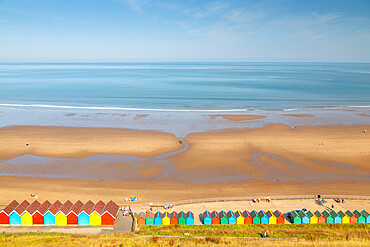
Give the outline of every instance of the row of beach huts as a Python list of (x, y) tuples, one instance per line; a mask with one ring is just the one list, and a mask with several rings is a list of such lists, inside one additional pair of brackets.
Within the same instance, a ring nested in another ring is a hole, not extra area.
[(37, 200), (31, 203), (26, 200), (19, 204), (15, 199), (0, 212), (0, 224), (5, 225), (113, 225), (118, 214), (119, 206), (111, 200), (106, 205), (102, 200), (95, 204), (91, 201), (84, 203), (78, 200), (77, 202), (73, 203), (68, 200), (64, 204), (57, 200), (53, 203), (46, 201), (41, 204)]
[(186, 213), (182, 211), (178, 213), (174, 212), (169, 213), (167, 211), (163, 213), (159, 212), (154, 213), (150, 211), (146, 212), (146, 213), (142, 212), (138, 214), (134, 212), (134, 217), (137, 221), (138, 226), (139, 225), (194, 225), (194, 215), (190, 210)]
[(352, 212), (348, 210), (347, 212), (339, 211), (337, 212), (333, 210), (326, 210), (321, 213), (318, 211), (315, 212), (299, 210), (300, 211), (296, 211), (298, 210), (290, 212), (290, 218), (292, 223), (297, 224), (316, 224), (337, 223), (341, 224), (352, 223), (370, 223), (370, 214), (365, 210), (360, 211), (356, 210)]

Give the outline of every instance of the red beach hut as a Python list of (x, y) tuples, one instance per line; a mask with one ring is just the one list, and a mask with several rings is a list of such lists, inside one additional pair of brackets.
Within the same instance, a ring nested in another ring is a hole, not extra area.
[(275, 223), (280, 224), (285, 224), (285, 218), (279, 210), (277, 210), (273, 213), (276, 218), (277, 218), (277, 222)]
[(15, 200), (14, 199), (11, 203), (0, 212), (0, 224), (10, 224), (9, 219), (9, 215), (15, 208), (19, 206), (19, 203)]
[(348, 210), (348, 211), (345, 212), (345, 214), (349, 216), (350, 220), (350, 223), (358, 223), (358, 217), (354, 214)]
[(82, 208), (84, 204), (79, 200), (72, 206), (72, 207), (70, 211), (67, 214), (67, 225), (78, 225), (78, 215)]
[(138, 215), (137, 224), (140, 225), (145, 225), (146, 220), (145, 215), (145, 214), (146, 213), (142, 212)]
[(102, 216), (102, 225), (114, 225), (115, 220), (119, 209), (119, 206), (115, 203), (113, 201), (109, 201), (104, 210)]
[(40, 206), (41, 205), (37, 200), (32, 203), (31, 204), (28, 208), (27, 206), (26, 212), (32, 217), (32, 225), (33, 223), (33, 216), (36, 212), (36, 211)]
[(47, 211), (50, 208), (51, 204), (47, 199), (45, 202), (38, 207), (32, 216), (33, 220), (33, 224), (36, 225), (44, 225), (44, 215)]
[(210, 216), (211, 216), (212, 220), (212, 224), (214, 225), (222, 223), (221, 222), (219, 215), (218, 217), (218, 212), (214, 211), (213, 211)]
[(245, 218), (244, 220), (244, 224), (253, 224), (253, 219), (249, 213), (249, 212), (245, 210), (246, 211), (242, 212), (243, 217)]
[(168, 214), (168, 216), (170, 219), (170, 225), (178, 225), (178, 214), (177, 216), (176, 212), (172, 211), (174, 212)]

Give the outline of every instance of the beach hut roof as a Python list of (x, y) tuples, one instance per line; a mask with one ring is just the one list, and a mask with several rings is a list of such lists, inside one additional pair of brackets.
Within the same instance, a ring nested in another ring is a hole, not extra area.
[(243, 215), (242, 214), (239, 210), (235, 212), (234, 211), (234, 216), (237, 218)]
[(271, 218), (274, 214), (270, 211), (268, 211), (265, 213), (268, 218)]
[(27, 207), (26, 211), (31, 215), (33, 215), (37, 210), (40, 206), (41, 204), (36, 200), (28, 207)]
[(294, 209), (291, 213), (291, 216), (295, 218), (295, 217), (299, 217), (299, 215)]
[(324, 217), (327, 218), (331, 216), (331, 215), (328, 211), (324, 210), (326, 211), (323, 211), (322, 215), (326, 216)]
[(218, 217), (219, 219), (218, 212), (214, 211), (211, 213), (211, 218), (213, 218)]
[(179, 218), (183, 216), (183, 212), (182, 211), (177, 213), (175, 212), (176, 219), (177, 218)]
[(82, 208), (80, 214), (83, 212), (84, 212), (88, 215), (90, 215), (95, 205), (90, 199)]
[(37, 210), (41, 215), (44, 215), (49, 208), (51, 207), (51, 203), (47, 200), (39, 206)]
[(310, 218), (311, 218), (315, 215), (310, 211), (309, 211), (305, 214)]
[(258, 212), (258, 216), (261, 218), (265, 216), (266, 216), (265, 212), (262, 210)]
[(2, 210), (8, 215), (17, 207), (19, 206), (19, 203), (15, 200), (14, 200)]
[(363, 216), (364, 215), (366, 218), (370, 216), (370, 215), (366, 210), (362, 210), (361, 212)]
[(354, 216), (354, 214), (348, 210), (344, 213), (350, 217), (350, 218)]
[(194, 216), (193, 212), (189, 211), (185, 214), (185, 218), (189, 218), (190, 217), (194, 218)]
[(223, 211), (222, 210), (219, 214), (219, 218), (221, 218), (226, 217), (226, 213)]
[(54, 215), (56, 215), (56, 214), (62, 206), (62, 203), (58, 200), (52, 204), (48, 210), (50, 212)]
[(74, 212), (73, 213), (77, 215), (78, 215), (81, 210), (83, 206), (83, 204), (79, 199), (71, 208), (69, 212), (68, 213)]
[(154, 213), (152, 211), (148, 211), (146, 214), (146, 218), (148, 218), (149, 217), (154, 218)]
[(259, 217), (257, 212), (254, 210), (251, 212), (250, 211), (250, 215), (253, 219), (254, 218), (257, 216)]
[(358, 217), (362, 216), (362, 214), (357, 210), (356, 210), (352, 213)]
[(177, 219), (176, 213), (174, 211), (170, 213), (169, 212), (167, 216), (170, 218), (176, 217)]
[(111, 200), (111, 201), (108, 202), (103, 212), (103, 213), (107, 212), (111, 215), (115, 217), (117, 215), (119, 208), (119, 207), (116, 203)]
[(298, 212), (298, 215), (303, 218), (304, 217), (306, 216), (306, 213), (302, 210)]
[(279, 211), (277, 210), (273, 213), (276, 218), (280, 217), (281, 215), (282, 217), (282, 213)]
[(95, 206), (92, 212), (95, 212), (99, 214), (100, 215), (101, 215), (105, 207), (105, 203), (104, 202), (100, 200), (96, 205), (95, 203)]
[(228, 211), (226, 215), (227, 215), (228, 218), (234, 217), (234, 213), (230, 210), (231, 211)]
[(330, 210), (330, 215), (334, 216), (332, 217), (337, 217), (338, 215), (338, 213), (333, 210), (331, 212)]
[(323, 215), (318, 211), (314, 212), (314, 215), (318, 217), (316, 218), (319, 218)]
[(140, 217), (145, 219), (146, 218), (146, 214), (143, 212), (141, 212), (139, 213), (137, 218), (141, 218)]
[(203, 214), (203, 217), (211, 216), (210, 215), (209, 211), (205, 210), (207, 211), (203, 212), (202, 216)]
[(67, 215), (68, 211), (69, 212), (73, 205), (68, 199), (62, 206), (60, 209), (60, 213), (61, 212), (65, 215)]
[(246, 210), (242, 212), (243, 217), (246, 218), (250, 216), (250, 213)]
[(15, 213), (16, 211), (18, 215), (21, 215), (26, 209), (30, 204), (27, 200), (25, 200), (16, 208), (15, 209)]
[(339, 210), (338, 215), (342, 218), (344, 217), (347, 216), (344, 212), (340, 211)]

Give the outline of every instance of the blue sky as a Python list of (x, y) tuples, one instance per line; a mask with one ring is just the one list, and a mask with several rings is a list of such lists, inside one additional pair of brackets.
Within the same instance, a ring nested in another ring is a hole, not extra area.
[(303, 0), (239, 1), (227, 0), (216, 1), (200, 0), (194, 1), (158, 0), (0, 0), (0, 61), (5, 62), (31, 61), (50, 62), (76, 61), (97, 62), (110, 61), (114, 62), (137, 61), (299, 61), (370, 62), (370, 0), (335, 0), (315, 1)]

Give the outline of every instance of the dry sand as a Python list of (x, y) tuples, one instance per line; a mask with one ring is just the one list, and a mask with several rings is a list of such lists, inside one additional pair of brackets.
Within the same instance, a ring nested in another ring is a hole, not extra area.
[(217, 117), (221, 117), (228, 120), (233, 121), (238, 121), (253, 120), (266, 118), (266, 116), (258, 115), (208, 115), (212, 118), (210, 119), (216, 119)]
[[(165, 153), (177, 150), (183, 148), (178, 143), (177, 137), (172, 134), (150, 131), (144, 131), (120, 129), (100, 128), (84, 128), (62, 127), (21, 126), (0, 128), (0, 160), (7, 160), (25, 154), (30, 154), (44, 156), (74, 158), (79, 158), (97, 154), (112, 154), (135, 155), (143, 157), (153, 157)], [(25, 143), (29, 143), (28, 147)]]
[(307, 114), (283, 114), (283, 116), (298, 117), (313, 117), (313, 115)]

